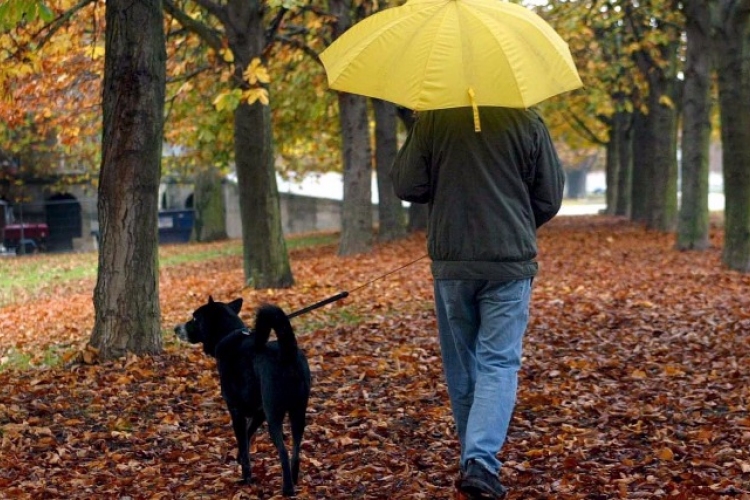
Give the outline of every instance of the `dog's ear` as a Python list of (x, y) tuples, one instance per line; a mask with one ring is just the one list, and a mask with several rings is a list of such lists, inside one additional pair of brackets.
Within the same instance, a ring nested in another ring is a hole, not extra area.
[(243, 299), (242, 298), (238, 298), (228, 304), (228, 305), (232, 311), (234, 311), (238, 315), (240, 311), (243, 303)]
[(209, 297), (208, 303), (210, 304), (214, 303), (214, 300), (212, 296), (210, 294)]

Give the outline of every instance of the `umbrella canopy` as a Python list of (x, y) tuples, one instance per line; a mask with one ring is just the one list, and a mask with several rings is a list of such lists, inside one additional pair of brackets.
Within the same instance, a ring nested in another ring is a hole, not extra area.
[(363, 20), (344, 33), (320, 55), (332, 89), (378, 98), (418, 111), (459, 107), (495, 106), (526, 108), (552, 96), (581, 87), (581, 81), (567, 45), (548, 23), (529, 9), (499, 0), (410, 0), (402, 6), (384, 10)]

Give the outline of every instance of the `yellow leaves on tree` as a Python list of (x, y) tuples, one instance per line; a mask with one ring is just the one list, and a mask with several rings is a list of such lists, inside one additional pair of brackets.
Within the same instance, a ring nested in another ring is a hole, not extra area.
[(227, 46), (219, 50), (220, 55), (224, 61), (230, 63), (234, 62), (234, 55), (232, 51)]
[(243, 78), (251, 85), (255, 85), (259, 83), (267, 84), (270, 83), (270, 78), (266, 68), (262, 63), (259, 58), (254, 58), (243, 74)]
[(241, 102), (245, 102), (251, 105), (258, 101), (264, 105), (269, 105), (269, 94), (267, 89), (261, 86), (270, 82), (270, 78), (267, 69), (262, 63), (259, 58), (254, 58), (243, 73), (243, 79), (251, 87), (244, 90), (236, 89), (221, 91), (213, 101), (214, 108), (219, 111), (233, 111)]
[(268, 105), (270, 101), (269, 102), (269, 97), (268, 92), (265, 88), (257, 87), (246, 90), (242, 95), (244, 101), (245, 99), (249, 105), (259, 101), (264, 105)]
[(252, 104), (259, 100), (264, 105), (269, 105), (269, 97), (267, 89), (263, 88), (260, 84), (266, 84), (270, 83), (270, 78), (267, 69), (260, 60), (259, 58), (254, 58), (243, 74), (245, 81), (251, 85), (251, 88), (243, 92), (242, 97), (248, 104)]
[[(103, 23), (99, 23), (100, 12), (95, 4), (80, 5), (72, 0), (61, 0), (48, 5), (51, 10), (42, 17), (37, 9), (34, 18), (9, 27), (7, 31), (0, 33), (0, 111), (0, 122), (20, 134), (29, 134), (28, 140), (37, 137), (54, 138), (69, 157), (75, 157), (77, 166), (95, 168), (98, 164), (91, 150), (92, 141), (79, 139), (100, 136), (100, 86), (103, 69)], [(74, 7), (79, 7), (78, 15), (71, 17), (64, 29), (51, 30), (44, 24)], [(56, 162), (39, 162), (34, 166), (36, 175), (44, 175), (55, 167)], [(37, 2), (25, 2), (36, 9), (48, 8)], [(12, 150), (18, 142), (1, 144), (5, 149)]]
[(239, 104), (241, 96), (241, 91), (238, 89), (234, 89), (221, 91), (213, 101), (213, 104), (217, 111), (234, 110)]

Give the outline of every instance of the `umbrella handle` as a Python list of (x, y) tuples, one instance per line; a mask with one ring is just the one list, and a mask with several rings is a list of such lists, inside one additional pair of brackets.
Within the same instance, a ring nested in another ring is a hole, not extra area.
[(475, 92), (473, 88), (469, 87), (468, 93), (470, 100), (473, 113), (474, 124), (475, 132), (479, 133), (481, 130), (479, 111), (475, 96)]

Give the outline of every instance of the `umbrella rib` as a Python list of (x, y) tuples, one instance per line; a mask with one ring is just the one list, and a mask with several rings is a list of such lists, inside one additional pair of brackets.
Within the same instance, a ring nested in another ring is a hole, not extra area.
[[(546, 21), (533, 11), (522, 6), (509, 3), (504, 3), (505, 15), (514, 18), (514, 23), (505, 23), (509, 26), (517, 24), (527, 26), (532, 30), (536, 30), (542, 34), (549, 47), (555, 51), (555, 55), (561, 60), (571, 59), (569, 63), (573, 64), (567, 48), (567, 44), (560, 36)], [(556, 74), (549, 74), (547, 82), (555, 82), (556, 91), (550, 88), (552, 92), (542, 98), (528, 100), (517, 78), (513, 80), (518, 93), (526, 108), (530, 107), (542, 100), (565, 91), (582, 86), (576, 71), (575, 76), (579, 82), (575, 87), (559, 81)], [(481, 10), (481, 2), (474, 2), (475, 10), (465, 9), (467, 14), (473, 16), (483, 28), (487, 29), (490, 33), (501, 32), (501, 26), (489, 13), (485, 16), (479, 16), (477, 11)], [(539, 51), (537, 45), (529, 38), (523, 35), (530, 30), (515, 29), (514, 36), (519, 39), (523, 39), (527, 42), (521, 45), (513, 44), (532, 50), (542, 60), (546, 61), (551, 58), (544, 56), (544, 51)], [(507, 53), (507, 45), (502, 38), (496, 38)], [(494, 30), (487, 25), (494, 24)], [(539, 22), (534, 22), (534, 18), (538, 18)], [(525, 72), (519, 72), (522, 76)]]
[[(480, 16), (468, 9), (464, 9), (463, 11), (465, 15), (474, 18), (480, 26), (489, 32), (500, 44), (504, 53), (507, 53), (507, 47), (503, 45), (503, 40), (495, 36), (495, 32), (487, 25), (490, 23), (495, 21), (489, 16)], [(523, 94), (516, 78), (512, 79), (516, 91), (521, 98), (525, 107), (527, 107)], [(512, 74), (513, 73), (513, 69), (508, 62)]]
[[(449, 12), (445, 9), (439, 9), (428, 16), (428, 19), (432, 19), (439, 16), (441, 17), (439, 26), (435, 29), (436, 33), (442, 32), (442, 28), (446, 21)], [(426, 75), (431, 62), (435, 56), (437, 45), (436, 43), (431, 43), (429, 54), (425, 58), (421, 74)], [(421, 104), (425, 99), (424, 92), (421, 88), (420, 94), (417, 98), (417, 110), (419, 111), (427, 108), (426, 106)], [(416, 37), (416, 32), (412, 39)], [(422, 24), (428, 24), (426, 21)]]

